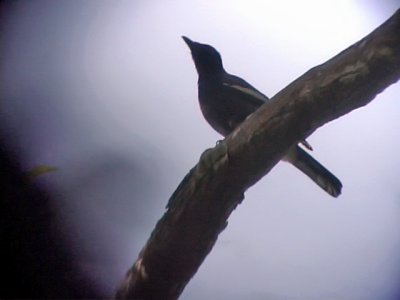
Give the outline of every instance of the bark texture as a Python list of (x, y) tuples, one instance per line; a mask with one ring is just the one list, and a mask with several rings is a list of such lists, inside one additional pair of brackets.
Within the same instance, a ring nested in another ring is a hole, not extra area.
[(118, 289), (115, 298), (152, 299), (177, 299), (190, 279), (195, 273), (215, 243), (219, 234), (227, 226), (227, 220), (231, 213), (244, 198), (244, 192), (270, 171), (289, 148), (324, 124), (368, 103), (387, 87), (398, 80), (400, 76), (400, 9), (392, 17), (370, 34), (325, 63), (310, 70), (276, 95), (243, 123), (230, 135), (212, 149), (205, 150), (198, 163), (185, 177), (169, 200), (166, 212), (158, 222), (149, 239)]

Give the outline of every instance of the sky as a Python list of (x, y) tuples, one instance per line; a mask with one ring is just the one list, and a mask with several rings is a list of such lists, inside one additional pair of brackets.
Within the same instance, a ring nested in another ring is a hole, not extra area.
[[(366, 35), (392, 15), (400, 5), (395, 1), (288, 1), (198, 1), (101, 1), (35, 0), (31, 1), (10, 1), (2, 7), (0, 58), (0, 127), (17, 150), (26, 171), (38, 164), (56, 166), (59, 170), (39, 177), (39, 183), (52, 191), (58, 219), (65, 229), (65, 236), (81, 263), (82, 271), (98, 283), (106, 295), (110, 295), (134, 261), (164, 211), (168, 199), (184, 176), (197, 162), (202, 152), (222, 138), (202, 118), (197, 99), (197, 75), (188, 49), (180, 36), (185, 35), (196, 41), (213, 45), (221, 53), (226, 71), (240, 76), (271, 97), (309, 69), (324, 62)], [(400, 186), (399, 131), (400, 105), (398, 99), (400, 84), (396, 83), (384, 91), (370, 104), (325, 125), (308, 138), (314, 149), (312, 155), (340, 179), (344, 186), (341, 197), (333, 199), (291, 165), (281, 162), (268, 175), (247, 191), (243, 202), (231, 215), (227, 229), (220, 235), (217, 243), (183, 293), (180, 299), (396, 299), (400, 297), (398, 283), (400, 276)]]

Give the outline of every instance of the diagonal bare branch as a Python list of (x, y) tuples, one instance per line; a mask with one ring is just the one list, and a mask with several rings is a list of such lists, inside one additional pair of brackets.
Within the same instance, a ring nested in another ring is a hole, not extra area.
[(116, 298), (150, 299), (177, 299), (190, 279), (195, 273), (215, 243), (219, 234), (227, 226), (227, 220), (231, 213), (244, 198), (244, 192), (270, 171), (289, 148), (324, 124), (368, 103), (378, 94), (400, 78), (400, 9), (393, 16), (370, 34), (325, 63), (310, 70), (273, 97), (271, 102), (265, 104), (242, 124), (229, 136), (215, 147), (204, 152), (199, 162), (182, 181), (168, 203), (167, 210), (156, 226), (134, 265), (128, 272), (117, 292)]

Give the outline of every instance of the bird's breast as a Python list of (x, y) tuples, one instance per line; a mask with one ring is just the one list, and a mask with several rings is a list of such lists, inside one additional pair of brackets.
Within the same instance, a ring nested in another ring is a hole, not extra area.
[(226, 113), (223, 106), (221, 106), (221, 102), (215, 97), (204, 96), (199, 95), (199, 102), (201, 111), (204, 117), (211, 127), (223, 136), (227, 136), (233, 129), (231, 125), (230, 127), (229, 121), (229, 117)]

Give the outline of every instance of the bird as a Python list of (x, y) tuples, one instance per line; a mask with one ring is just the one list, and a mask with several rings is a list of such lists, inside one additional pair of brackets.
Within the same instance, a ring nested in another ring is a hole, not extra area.
[[(198, 74), (198, 99), (203, 116), (213, 129), (225, 137), (228, 135), (246, 119), (251, 114), (269, 100), (269, 98), (243, 79), (225, 71), (220, 53), (212, 46), (194, 41), (183, 35), (182, 38), (190, 50), (193, 61)], [(339, 179), (303, 149), (298, 144), (289, 149), (282, 159), (292, 164), (306, 175), (331, 196), (337, 197), (341, 194), (342, 184)], [(309, 150), (312, 150), (311, 146), (307, 141), (303, 140), (299, 142)]]

